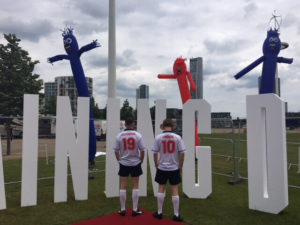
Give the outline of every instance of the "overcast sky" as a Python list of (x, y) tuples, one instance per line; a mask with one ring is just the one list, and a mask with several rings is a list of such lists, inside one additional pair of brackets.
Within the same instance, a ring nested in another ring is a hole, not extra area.
[[(182, 108), (181, 100), (176, 80), (158, 80), (157, 73), (171, 73), (174, 60), (180, 56), (186, 58), (203, 57), (204, 83), (204, 97), (212, 106), (212, 112), (231, 112), (233, 116), (245, 117), (246, 107), (245, 103), (246, 95), (257, 94), (257, 81), (262, 69), (262, 64), (239, 80), (235, 80), (233, 76), (242, 69), (262, 55), (262, 45), (269, 27), (269, 21), (274, 10), (282, 17), (280, 41), (288, 42), (290, 47), (280, 52), (280, 56), (294, 59), (294, 63), (290, 65), (280, 63), (278, 68), (281, 81), (281, 91), (282, 99), (288, 102), (289, 111), (300, 111), (300, 44), (300, 0), (211, 0), (207, 1), (191, 0), (116, 0), (117, 10), (116, 26), (117, 52), (117, 94), (122, 100), (129, 99), (131, 105), (135, 108), (135, 100), (136, 88), (143, 83), (150, 86), (150, 105), (154, 104), (154, 99), (167, 99), (167, 107)], [(35, 70), (45, 82), (53, 81), (56, 76), (72, 75), (69, 61), (57, 61), (53, 66), (47, 62), (47, 58), (59, 54), (65, 54), (60, 30), (67, 26), (72, 26), (79, 45), (84, 46), (97, 38), (103, 47), (84, 53), (81, 58), (85, 75), (94, 78), (94, 96), (100, 108), (104, 108), (107, 100), (108, 28), (108, 0), (0, 0), (0, 33), (14, 33), (22, 39), (21, 46), (28, 51), (34, 60), (40, 60)], [(0, 42), (5, 43), (2, 34)]]

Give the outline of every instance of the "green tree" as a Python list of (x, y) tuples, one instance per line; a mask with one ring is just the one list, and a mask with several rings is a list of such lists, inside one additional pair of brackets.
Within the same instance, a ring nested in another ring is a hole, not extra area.
[(91, 97), (91, 101), (93, 109), (94, 117), (96, 119), (101, 119), (103, 117), (102, 112), (98, 106), (98, 105), (95, 101), (94, 97)]
[[(38, 94), (42, 87), (43, 82), (39, 79), (39, 75), (34, 73), (35, 65), (39, 63), (39, 61), (34, 61), (29, 57), (29, 53), (21, 48), (19, 44), (21, 40), (17, 38), (15, 34), (4, 34), (4, 37), (8, 44), (0, 44), (0, 114), (5, 116), (10, 117), (23, 114), (23, 94)], [(7, 154), (10, 154), (11, 125), (11, 120), (9, 117), (6, 121), (7, 136)]]
[(106, 120), (107, 104), (104, 109), (100, 109), (102, 113), (100, 114), (102, 115), (100, 119), (102, 119)]
[(56, 107), (57, 97), (56, 95), (52, 95), (48, 101), (45, 106), (44, 114), (47, 115), (56, 115)]
[(127, 98), (124, 102), (122, 107), (121, 110), (120, 115), (121, 113), (121, 120), (125, 120), (128, 117), (134, 117), (133, 109), (129, 104), (129, 102)]

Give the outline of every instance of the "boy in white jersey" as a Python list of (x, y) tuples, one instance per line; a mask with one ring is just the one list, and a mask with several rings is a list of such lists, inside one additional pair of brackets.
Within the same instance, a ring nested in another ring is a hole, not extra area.
[(157, 169), (155, 180), (159, 185), (158, 194), (157, 192), (158, 211), (152, 214), (153, 216), (159, 219), (162, 219), (162, 210), (165, 196), (166, 184), (168, 180), (171, 185), (172, 197), (174, 212), (173, 220), (180, 222), (184, 220), (179, 214), (179, 203), (178, 184), (181, 183), (180, 170), (182, 168), (184, 160), (184, 154), (186, 150), (182, 139), (180, 136), (172, 132), (175, 128), (174, 122), (170, 119), (165, 119), (162, 124), (161, 129), (165, 131), (161, 134), (156, 136), (155, 139), (154, 145), (152, 149), (154, 153), (154, 162)]
[(126, 129), (122, 132), (118, 134), (114, 148), (116, 158), (120, 165), (119, 174), (121, 182), (120, 191), (120, 197), (121, 209), (118, 213), (122, 216), (126, 216), (126, 210), (125, 206), (126, 198), (126, 191), (128, 182), (128, 178), (129, 174), (131, 175), (133, 184), (132, 196), (133, 206), (132, 216), (137, 216), (142, 214), (143, 212), (138, 209), (139, 191), (139, 177), (142, 173), (141, 163), (143, 162), (146, 148), (143, 140), (142, 135), (134, 130), (135, 124), (133, 118), (127, 118), (125, 121), (125, 125)]

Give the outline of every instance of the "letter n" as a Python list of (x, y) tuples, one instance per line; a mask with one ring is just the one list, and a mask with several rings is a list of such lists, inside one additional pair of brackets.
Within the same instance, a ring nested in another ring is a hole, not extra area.
[(89, 102), (89, 98), (85, 97), (79, 97), (78, 100), (77, 125), (77, 129), (75, 130), (70, 104), (69, 97), (63, 96), (58, 96), (57, 101), (56, 135), (55, 154), (55, 179), (54, 198), (54, 202), (63, 202), (67, 201), (67, 183), (68, 159), (69, 157), (75, 198), (77, 200), (87, 200), (88, 196), (88, 156), (89, 148), (88, 150), (89, 142), (89, 113), (90, 107)]

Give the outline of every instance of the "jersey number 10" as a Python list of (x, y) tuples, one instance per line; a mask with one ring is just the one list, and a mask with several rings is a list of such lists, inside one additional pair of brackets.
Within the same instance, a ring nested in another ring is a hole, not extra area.
[(175, 152), (175, 141), (173, 140), (170, 140), (166, 141), (162, 141), (163, 145), (163, 153), (165, 154), (169, 153), (171, 154)]

